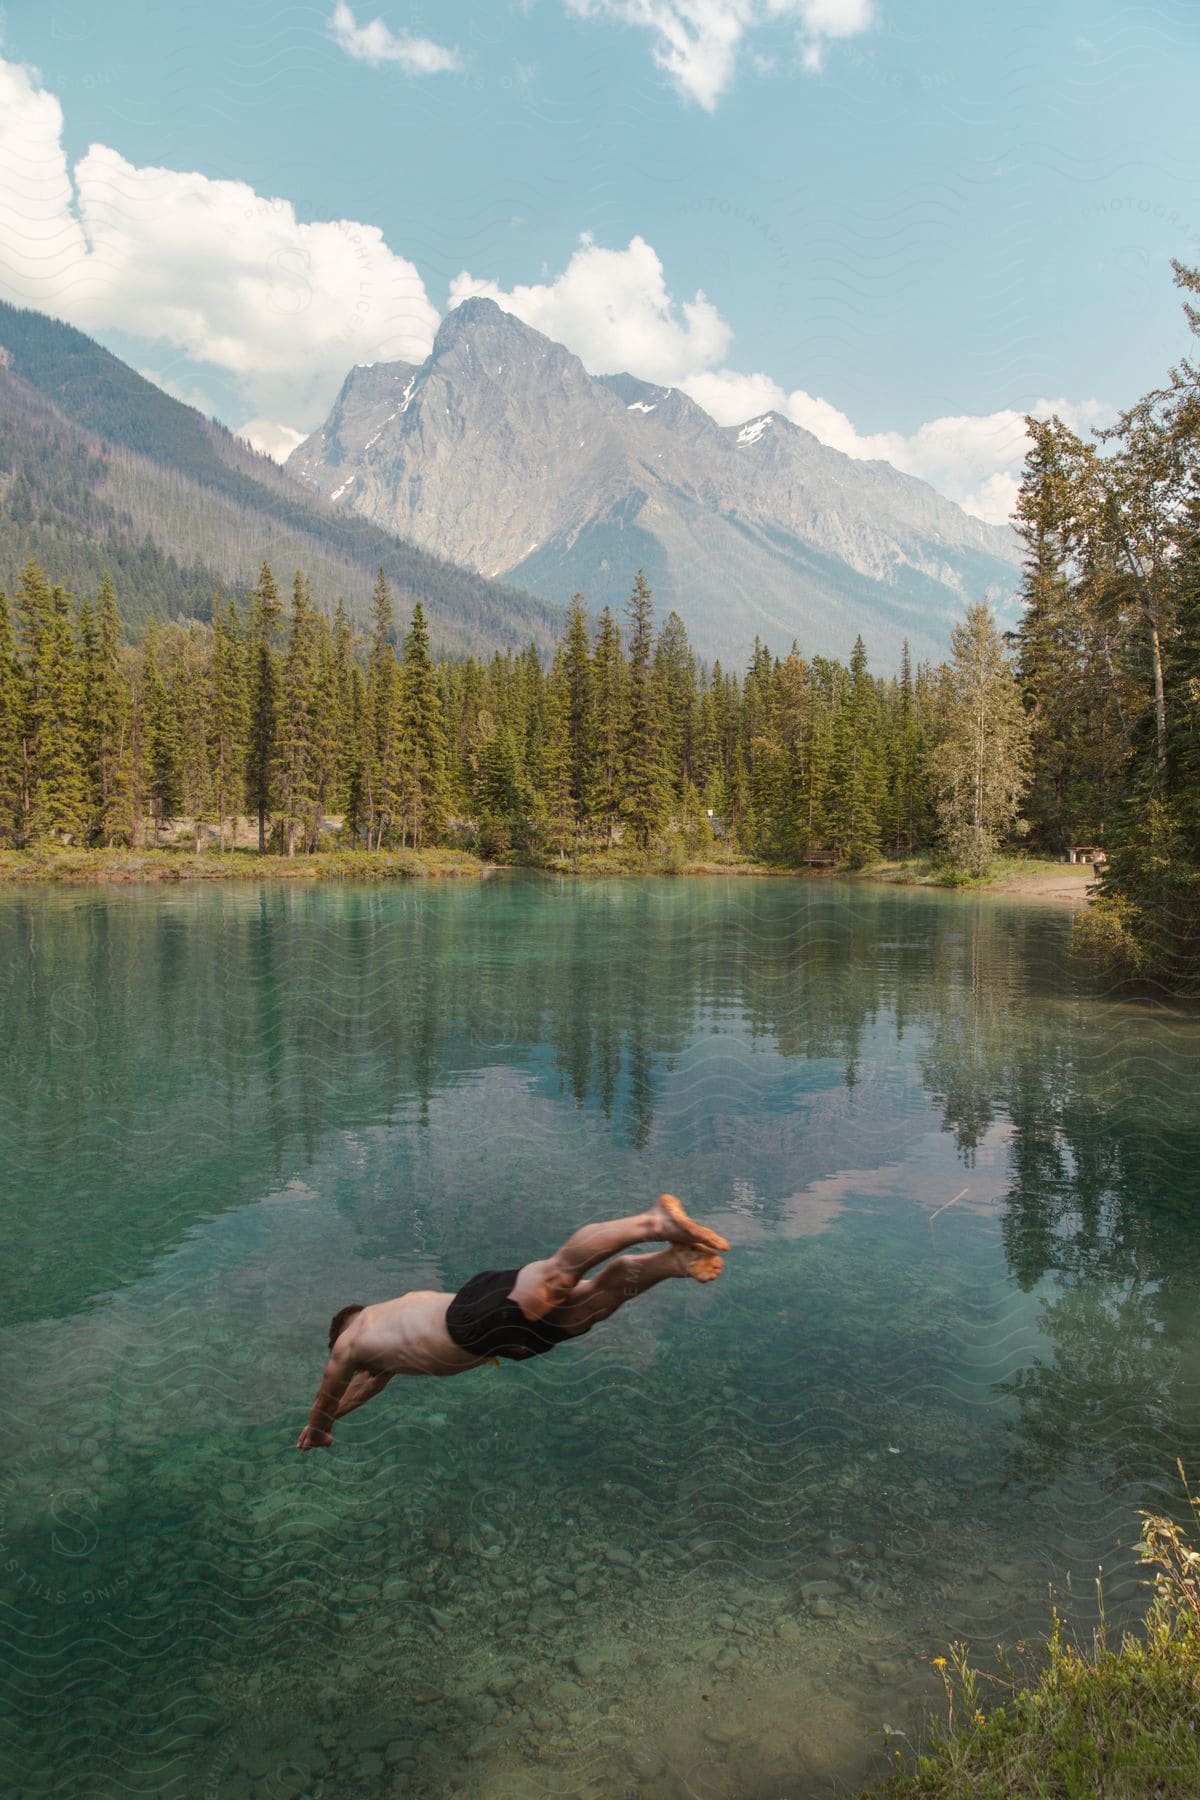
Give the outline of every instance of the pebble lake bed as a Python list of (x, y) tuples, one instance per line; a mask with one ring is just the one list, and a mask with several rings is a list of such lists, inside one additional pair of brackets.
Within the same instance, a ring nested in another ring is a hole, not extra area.
[[(480, 886), (39, 890), (0, 893), (0, 1129), (4, 1135), (6, 1472), (0, 1498), (6, 1760), (27, 1795), (615, 1797), (769, 1800), (850, 1793), (879, 1774), (943, 1692), (930, 1660), (961, 1639), (980, 1662), (1047, 1629), (1049, 1585), (1068, 1624), (1090, 1629), (1100, 1565), (1109, 1623), (1133, 1622), (1145, 1598), (1133, 1547), (1139, 1507), (1175, 1508), (1175, 1456), (1194, 1465), (1200, 1251), (1191, 1228), (1200, 1016), (1157, 999), (1110, 992), (1070, 955), (1070, 909), (1009, 898), (834, 882), (583, 881), (502, 875)], [(734, 1244), (719, 1282), (665, 1284), (554, 1355), (443, 1381), (403, 1381), (339, 1426), (332, 1452), (295, 1454), (334, 1309), (543, 1255), (585, 1219), (622, 1215), (668, 1188)]]

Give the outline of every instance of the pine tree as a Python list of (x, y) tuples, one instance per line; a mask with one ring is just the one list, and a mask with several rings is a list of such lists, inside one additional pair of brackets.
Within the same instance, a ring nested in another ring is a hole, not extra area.
[(807, 717), (809, 701), (809, 668), (794, 645), (780, 665), (775, 676), (772, 711), (774, 758), (769, 839), (771, 853), (792, 866), (801, 862), (807, 849), (803, 807), (803, 784)]
[(879, 820), (884, 788), (881, 749), (881, 718), (877, 691), (868, 671), (865, 647), (859, 635), (853, 648), (844, 695), (833, 722), (829, 790), (824, 804), (828, 828), (839, 851), (853, 867), (863, 867), (876, 858), (879, 850)]
[(911, 855), (925, 837), (927, 827), (924, 773), (924, 739), (917, 708), (908, 640), (903, 645), (901, 669), (890, 706), (887, 763), (887, 832), (892, 853)]
[(219, 598), (214, 595), (210, 657), (211, 716), (209, 736), (209, 755), (213, 786), (213, 803), (221, 852), (226, 849), (228, 835), (236, 844), (237, 822), (246, 788), (246, 761), (248, 714), (244, 664), (236, 606), (231, 608), (227, 619)]
[(343, 761), (344, 837), (351, 844), (356, 844), (369, 833), (369, 806), (367, 791), (370, 728), (366, 684), (361, 668), (355, 663), (350, 672), (346, 743)]
[[(82, 716), (82, 668), (67, 595), (60, 586), (47, 589), (39, 570), (29, 584), (31, 620), (36, 611), (37, 621), (29, 637), (35, 647), (29, 675), (27, 725), (31, 759), (28, 786), (27, 840), (34, 843), (57, 839), (80, 843), (87, 835), (88, 801)], [(31, 590), (41, 585), (36, 598)]]
[(167, 687), (161, 664), (162, 650), (157, 627), (152, 624), (145, 635), (142, 648), (140, 689), (147, 799), (151, 810), (156, 845), (160, 840), (162, 828), (179, 810), (182, 784), (181, 771), (182, 753), (180, 719)]
[(546, 823), (548, 846), (564, 854), (575, 824), (575, 805), (572, 788), (573, 771), (573, 749), (571, 729), (571, 690), (565, 650), (561, 646), (554, 659), (546, 691), (546, 732), (539, 775), (541, 810)]
[(336, 694), (337, 733), (335, 782), (330, 797), (330, 806), (343, 814), (345, 825), (353, 836), (356, 827), (349, 817), (361, 785), (361, 762), (360, 719), (356, 701), (356, 683), (361, 684), (361, 673), (355, 659), (355, 632), (344, 602), (339, 599), (335, 612), (332, 630), (332, 671)]
[(21, 835), (23, 730), (25, 709), (22, 674), (17, 655), (16, 640), (6, 594), (0, 589), (0, 845), (13, 846), (19, 843)]
[(440, 693), (429, 650), (428, 630), (422, 605), (418, 600), (414, 606), (411, 628), (405, 639), (401, 686), (401, 702), (403, 721), (403, 752), (408, 780), (409, 803), (406, 809), (405, 837), (416, 848), (426, 841), (436, 839), (445, 827), (447, 807), (447, 745)]
[(39, 754), (38, 731), (40, 712), (39, 674), (42, 668), (45, 642), (51, 628), (53, 601), (50, 585), (38, 565), (31, 559), (19, 573), (16, 600), (17, 644), (22, 676), (20, 695), (20, 790), (17, 825), (18, 842), (23, 845), (30, 841), (33, 803), (38, 781)]
[(318, 849), (325, 813), (338, 807), (346, 782), (346, 765), (349, 754), (349, 719), (344, 703), (337, 648), (327, 616), (319, 613), (317, 617), (317, 670), (313, 724), (312, 765), (312, 810), (308, 821), (307, 848), (311, 851)]
[(192, 819), (194, 853), (202, 851), (204, 829), (218, 817), (210, 749), (213, 702), (210, 656), (194, 630), (187, 632), (179, 645), (167, 687), (167, 699), (175, 720), (174, 736), (178, 759), (178, 799), (181, 812)]
[(108, 573), (103, 576), (97, 598), (94, 649), (89, 658), (87, 716), (88, 757), (93, 799), (93, 835), (109, 847), (118, 842), (130, 843), (133, 833), (130, 788), (130, 721), (131, 697), (120, 649), (121, 622), (115, 591)]
[(667, 815), (666, 777), (659, 723), (655, 715), (652, 666), (653, 644), (653, 614), (652, 595), (643, 573), (638, 571), (626, 610), (630, 628), (628, 689), (620, 808), (630, 827), (637, 845), (648, 849), (653, 833)]
[(400, 672), (394, 648), (395, 613), (386, 577), (380, 568), (372, 598), (372, 631), (366, 686), (363, 749), (363, 802), (368, 848), (380, 848), (403, 816), (410, 797), (406, 782), (400, 689)]
[(295, 571), (290, 635), (281, 673), (279, 722), (275, 736), (273, 788), (290, 858), (294, 856), (298, 836), (309, 842), (318, 805), (317, 758), (318, 753), (319, 643), (316, 610), (307, 584), (299, 570)]
[(592, 731), (592, 668), (583, 595), (576, 593), (571, 598), (567, 627), (562, 647), (562, 675), (567, 697), (567, 721), (570, 750), (570, 785), (572, 802), (577, 815), (581, 815), (587, 804), (593, 758)]
[(659, 634), (654, 655), (654, 682), (655, 708), (660, 720), (664, 761), (671, 786), (677, 798), (696, 781), (697, 770), (698, 701), (695, 657), (691, 649), (684, 623), (675, 610), (668, 614)]
[(623, 746), (625, 734), (627, 674), (620, 634), (609, 608), (605, 607), (601, 614), (591, 662), (592, 727), (587, 807), (588, 815), (599, 823), (610, 837), (620, 808), (623, 774)]
[(267, 847), (266, 821), (273, 802), (272, 777), (275, 766), (275, 745), (279, 705), (279, 677), (274, 641), (283, 606), (269, 563), (263, 562), (257, 586), (252, 590), (247, 647), (247, 681), (249, 724), (248, 754), (246, 760), (247, 803), (250, 812), (257, 816), (259, 853), (264, 854)]

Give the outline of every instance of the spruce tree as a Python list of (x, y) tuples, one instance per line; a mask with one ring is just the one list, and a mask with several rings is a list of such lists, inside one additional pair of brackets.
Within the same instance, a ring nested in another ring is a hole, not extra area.
[(571, 731), (571, 694), (565, 650), (559, 646), (546, 687), (546, 729), (539, 774), (540, 806), (546, 826), (548, 846), (564, 855), (575, 821), (575, 805), (572, 788), (573, 766), (573, 749)]
[(166, 682), (162, 665), (162, 648), (158, 628), (152, 623), (143, 640), (140, 684), (147, 800), (151, 811), (156, 846), (160, 841), (162, 827), (179, 812), (182, 786), (182, 768), (181, 721)]
[(430, 655), (428, 629), (423, 608), (419, 600), (414, 605), (411, 628), (405, 639), (401, 687), (403, 723), (403, 751), (410, 795), (405, 834), (414, 847), (437, 839), (445, 827), (447, 808), (447, 746), (439, 686)]
[(567, 722), (570, 750), (570, 783), (572, 802), (577, 815), (582, 813), (587, 803), (593, 755), (592, 736), (592, 668), (583, 595), (576, 592), (571, 599), (567, 626), (562, 647), (562, 675), (567, 697)]
[(279, 678), (274, 640), (282, 612), (282, 602), (269, 564), (263, 561), (257, 586), (252, 590), (247, 640), (247, 682), (249, 725), (246, 782), (248, 810), (257, 817), (259, 853), (265, 853), (267, 846), (266, 819), (273, 803), (272, 778), (276, 763), (275, 746), (279, 705)]
[(403, 816), (409, 797), (406, 785), (399, 668), (394, 647), (395, 614), (388, 583), (381, 567), (372, 597), (372, 631), (366, 684), (363, 759), (363, 798), (368, 848), (381, 848)]
[(211, 662), (208, 650), (194, 629), (186, 633), (179, 644), (167, 688), (168, 703), (174, 713), (178, 766), (178, 799), (181, 812), (192, 820), (194, 852), (201, 853), (204, 829), (218, 818), (210, 739), (213, 711)]
[(22, 673), (17, 655), (15, 632), (6, 595), (0, 589), (0, 845), (11, 846), (18, 844), (21, 836), (23, 727), (25, 711)]
[(236, 845), (237, 825), (246, 788), (246, 765), (248, 714), (244, 664), (236, 607), (231, 608), (227, 619), (219, 597), (214, 595), (210, 655), (211, 718), (209, 736), (209, 754), (213, 785), (213, 801), (221, 852), (227, 848), (227, 838)]
[(130, 749), (131, 694), (120, 648), (121, 624), (116, 594), (108, 573), (104, 575), (97, 595), (95, 637), (88, 678), (88, 727), (89, 761), (93, 795), (93, 834), (105, 845), (132, 840)]
[(860, 635), (855, 642), (842, 698), (833, 723), (828, 793), (824, 804), (828, 828), (839, 852), (854, 867), (864, 867), (878, 856), (880, 837), (879, 820), (884, 788), (881, 748), (881, 718), (877, 691), (868, 671), (865, 647)]
[(350, 751), (348, 714), (343, 699), (343, 688), (338, 665), (338, 655), (329, 621), (325, 614), (318, 612), (316, 620), (317, 660), (312, 753), (312, 811), (309, 818), (307, 849), (318, 849), (325, 812), (338, 808), (345, 788), (346, 766)]
[(294, 857), (298, 837), (307, 844), (314, 834), (314, 818), (318, 810), (318, 713), (320, 674), (319, 642), (316, 612), (310, 590), (300, 570), (295, 571), (290, 635), (281, 673), (279, 720), (275, 736), (273, 788), (289, 857)]
[(343, 815), (344, 825), (352, 838), (355, 828), (348, 815), (353, 809), (361, 780), (360, 720), (356, 704), (356, 682), (361, 685), (361, 674), (355, 658), (355, 632), (343, 599), (339, 599), (335, 611), (332, 632), (332, 670), (336, 693), (337, 733), (335, 782), (329, 805)]
[(645, 850), (667, 814), (666, 780), (660, 723), (656, 716), (652, 666), (653, 646), (653, 605), (651, 591), (642, 571), (638, 571), (626, 610), (629, 626), (628, 687), (620, 806), (637, 844)]
[(82, 713), (82, 667), (67, 594), (57, 585), (48, 590), (48, 603), (40, 613), (29, 685), (29, 736), (33, 749), (32, 773), (28, 785), (27, 838), (34, 843), (59, 839), (77, 843), (86, 839), (88, 823), (88, 799)]
[(668, 615), (659, 633), (654, 654), (654, 682), (655, 704), (661, 723), (663, 758), (674, 794), (678, 797), (696, 780), (696, 744), (698, 724), (698, 704), (695, 657), (690, 646), (685, 625), (679, 614), (673, 610)]
[(619, 630), (608, 606), (601, 613), (591, 661), (592, 732), (587, 805), (588, 816), (600, 824), (610, 838), (621, 803), (627, 695), (627, 672)]

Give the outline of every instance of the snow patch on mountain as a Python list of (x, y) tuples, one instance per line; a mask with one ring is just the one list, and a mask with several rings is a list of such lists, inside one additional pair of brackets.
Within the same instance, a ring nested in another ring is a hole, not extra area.
[(738, 445), (748, 446), (758, 442), (770, 425), (774, 422), (773, 415), (769, 414), (759, 419), (749, 422), (740, 429), (736, 441)]

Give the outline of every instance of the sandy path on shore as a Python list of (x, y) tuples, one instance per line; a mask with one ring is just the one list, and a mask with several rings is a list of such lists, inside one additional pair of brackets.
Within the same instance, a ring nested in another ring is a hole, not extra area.
[(1097, 877), (1097, 872), (1091, 864), (1064, 864), (1058, 870), (1027, 875), (1020, 874), (1004, 878), (988, 886), (985, 891), (1002, 895), (1077, 905), (1086, 903), (1091, 888)]

